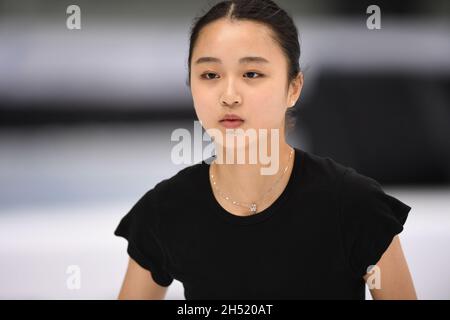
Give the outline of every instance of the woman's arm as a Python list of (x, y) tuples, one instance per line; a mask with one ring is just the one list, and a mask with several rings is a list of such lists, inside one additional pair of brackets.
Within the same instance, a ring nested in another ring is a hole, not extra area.
[[(416, 294), (411, 275), (409, 271), (407, 263), (402, 250), (399, 237), (396, 235), (390, 245), (376, 265), (378, 268), (380, 279), (380, 287), (369, 288), (372, 296), (374, 300), (382, 300), (386, 299), (391, 300), (395, 299), (408, 300), (413, 300), (417, 299)], [(376, 276), (376, 271), (368, 273), (364, 276), (364, 281), (371, 283), (370, 278)]]
[(126, 274), (118, 297), (119, 300), (160, 300), (164, 299), (167, 291), (167, 287), (161, 286), (154, 281), (151, 275), (150, 271), (143, 268), (134, 260), (130, 258)]

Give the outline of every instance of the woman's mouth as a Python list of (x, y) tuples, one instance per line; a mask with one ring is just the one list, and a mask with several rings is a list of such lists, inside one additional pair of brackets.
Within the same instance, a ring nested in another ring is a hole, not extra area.
[(236, 128), (240, 126), (241, 126), (244, 121), (245, 120), (239, 119), (228, 119), (226, 120), (221, 120), (220, 123), (223, 127), (228, 128)]

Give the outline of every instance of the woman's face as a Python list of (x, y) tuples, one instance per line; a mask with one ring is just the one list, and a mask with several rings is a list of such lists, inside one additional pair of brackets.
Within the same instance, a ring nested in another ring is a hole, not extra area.
[[(231, 21), (227, 19), (220, 19), (208, 25), (201, 30), (192, 54), (191, 67), (191, 89), (195, 111), (205, 130), (213, 128), (218, 129), (223, 135), (229, 126), (220, 121), (226, 114), (234, 114), (245, 120), (236, 128), (249, 129), (279, 129), (279, 136), (284, 138), (284, 126), (286, 109), (295, 103), (300, 93), (302, 80), (295, 86), (289, 86), (289, 93), (287, 89), (287, 78), (288, 62), (280, 47), (271, 36), (271, 30), (265, 25), (250, 21)], [(246, 57), (257, 57), (266, 60), (256, 59), (239, 60)], [(197, 60), (206, 57), (211, 57), (215, 59), (207, 59)]]

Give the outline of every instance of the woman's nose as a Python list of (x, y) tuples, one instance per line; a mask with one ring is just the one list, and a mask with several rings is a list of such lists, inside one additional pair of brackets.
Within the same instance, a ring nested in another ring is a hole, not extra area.
[(235, 86), (234, 80), (230, 79), (227, 83), (227, 87), (226, 87), (224, 92), (223, 93), (220, 101), (222, 106), (230, 106), (234, 107), (242, 102), (241, 100), (242, 100)]
[(240, 104), (240, 99), (236, 98), (232, 98), (230, 99), (221, 99), (221, 105), (224, 106), (231, 106), (233, 107)]

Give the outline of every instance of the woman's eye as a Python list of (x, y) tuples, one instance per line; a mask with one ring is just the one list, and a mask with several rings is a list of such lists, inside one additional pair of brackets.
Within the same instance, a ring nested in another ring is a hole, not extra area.
[(258, 78), (258, 77), (262, 77), (263, 75), (257, 72), (246, 72), (248, 73), (244, 73), (248, 75), (249, 74), (259, 75), (255, 77), (256, 76), (250, 76), (251, 79)]
[[(212, 72), (208, 72), (203, 74), (202, 73), (201, 78), (202, 78), (206, 80), (212, 80), (216, 78), (217, 74)], [(264, 77), (262, 76), (264, 75), (257, 72), (247, 72), (243, 75), (249, 75), (248, 78), (253, 79), (260, 77)]]
[[(211, 80), (214, 79), (214, 74), (215, 75), (217, 74), (210, 72), (208, 72), (203, 74), (202, 73), (201, 77), (207, 80)], [(212, 78), (208, 77), (209, 76), (213, 75), (211, 76), (213, 76)]]

